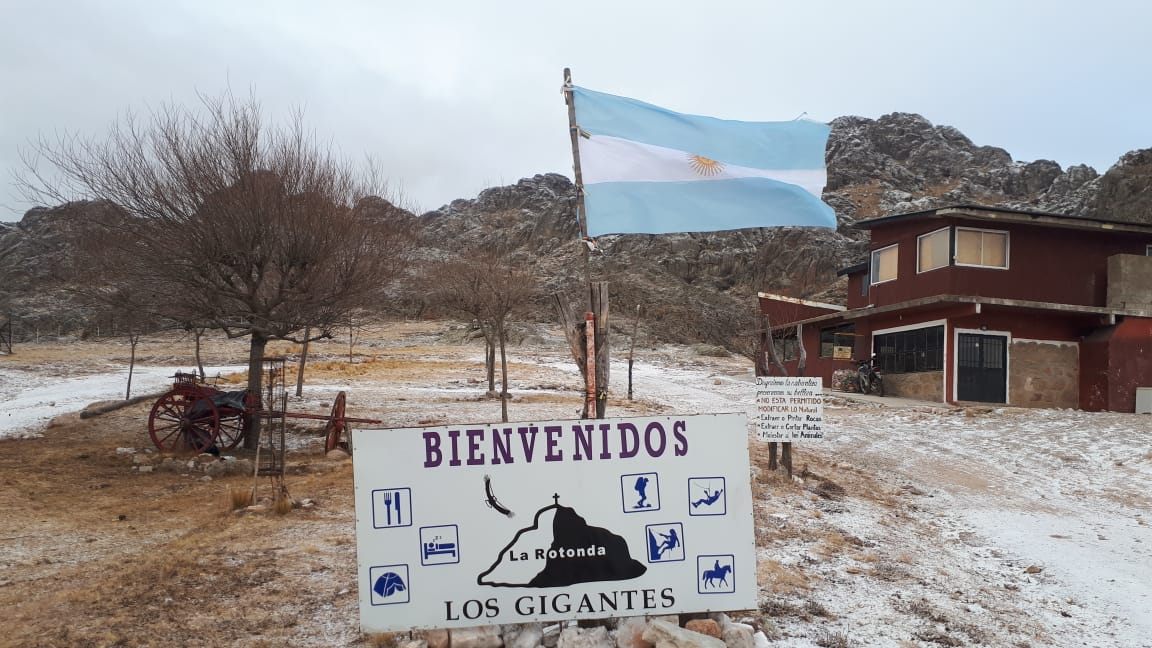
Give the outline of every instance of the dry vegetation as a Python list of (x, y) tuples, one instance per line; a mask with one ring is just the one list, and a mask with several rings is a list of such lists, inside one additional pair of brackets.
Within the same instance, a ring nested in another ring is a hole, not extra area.
[[(251, 474), (206, 479), (202, 471), (141, 472), (135, 464), (153, 450), (145, 428), (150, 401), (85, 420), (75, 413), (59, 416), (40, 438), (0, 441), (0, 504), (6, 515), (0, 535), (0, 605), (5, 611), (0, 646), (389, 646), (397, 637), (359, 633), (351, 460), (329, 460), (322, 454), (321, 423), (306, 420), (289, 428), (294, 440), (286, 483), (296, 507), (277, 510), (273, 489), (265, 478), (254, 484)], [(805, 448), (797, 460), (796, 480), (769, 469), (765, 444), (751, 444), (760, 609), (753, 613), (767, 637), (794, 646), (1046, 645), (1052, 636), (1019, 596), (1042, 578), (993, 555), (994, 572), (975, 564), (966, 530), (945, 542), (950, 527), (926, 490), (892, 474), (885, 464)], [(348, 362), (347, 339), (313, 346), (304, 399), (291, 399), (289, 410), (327, 413), (336, 390), (348, 391), (348, 416), (382, 418), (386, 428), (499, 419), (499, 402), (486, 390), (482, 343), (458, 344), (458, 328), (442, 323), (396, 322), (361, 338)], [(559, 332), (548, 330), (549, 343), (516, 348), (510, 373), (514, 396), (509, 410), (516, 419), (575, 417), (581, 406), (579, 378), (554, 366), (567, 361)], [(0, 368), (29, 368), (63, 377), (121, 369), (127, 356), (122, 342), (19, 345), (14, 356), (0, 357)], [(698, 370), (682, 386), (739, 393), (750, 368), (742, 358), (715, 358), (650, 348), (642, 353), (661, 368)], [(140, 363), (189, 366), (190, 343), (173, 336), (142, 341)], [(684, 405), (677, 396), (639, 391), (635, 402), (613, 401), (610, 416), (632, 416), (666, 412)], [(215, 341), (207, 350), (207, 365), (242, 365), (247, 351), (243, 341)], [(941, 478), (968, 492), (982, 492), (977, 474), (942, 474), (934, 463), (929, 479)], [(862, 605), (877, 628), (887, 629), (886, 644), (860, 640)], [(837, 417), (850, 412), (852, 405), (832, 398), (826, 411)], [(278, 342), (269, 353), (291, 355), (299, 350)], [(1057, 600), (1049, 606), (1061, 613), (1069, 606)], [(243, 385), (243, 374), (226, 378)]]
[[(273, 488), (265, 477), (256, 482), (254, 511), (246, 507), (254, 491), (252, 475), (206, 479), (201, 472), (138, 472), (133, 457), (154, 451), (145, 428), (151, 400), (86, 420), (74, 413), (59, 416), (39, 439), (0, 440), (0, 504), (7, 520), (0, 535), (0, 604), (6, 614), (0, 646), (303, 645), (385, 645), (379, 636), (362, 636), (358, 630), (352, 470), (351, 460), (329, 461), (322, 455), (321, 421), (290, 426), (300, 435), (299, 448), (289, 454), (287, 486), (298, 507), (276, 514)], [(499, 402), (483, 392), (482, 347), (421, 342), (429, 324), (389, 324), (386, 335), (358, 345), (349, 363), (346, 340), (314, 345), (307, 373), (308, 398), (289, 404), (289, 410), (325, 412), (326, 397), (338, 389), (349, 389), (348, 417), (382, 417), (390, 427), (440, 423), (462, 412), (476, 420), (498, 420)], [(0, 359), (9, 368), (36, 368), (62, 377), (121, 368), (128, 358), (121, 342), (19, 344), (14, 355)], [(522, 358), (510, 365), (511, 380), (541, 392), (515, 396), (512, 409), (561, 405), (577, 413), (582, 400), (577, 389)], [(171, 337), (146, 339), (141, 345), (141, 364), (190, 363), (186, 341)], [(419, 399), (376, 400), (370, 385), (472, 387), (473, 396), (433, 389)], [(206, 365), (242, 364), (246, 351), (242, 342), (218, 342), (207, 350)], [(270, 355), (298, 352), (286, 342), (270, 345)], [(219, 378), (225, 384), (242, 385), (246, 377), (240, 373)], [(659, 408), (637, 400), (632, 414)], [(227, 454), (250, 459), (252, 453), (237, 449)]]

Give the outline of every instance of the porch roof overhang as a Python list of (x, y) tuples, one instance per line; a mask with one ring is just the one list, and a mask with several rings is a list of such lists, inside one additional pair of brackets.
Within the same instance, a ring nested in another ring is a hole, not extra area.
[(1123, 309), (1045, 302), (964, 295), (936, 295), (883, 306), (872, 306), (821, 315), (791, 322), (787, 322), (771, 325), (773, 330), (824, 322), (847, 321), (866, 319), (876, 315), (900, 311), (911, 313), (936, 309), (948, 306), (972, 305), (977, 313), (986, 306), (1001, 310), (1012, 310), (1035, 313), (1062, 314), (1069, 316), (1084, 316), (1105, 319), (1110, 324), (1123, 317), (1137, 317), (1152, 318), (1152, 309)]

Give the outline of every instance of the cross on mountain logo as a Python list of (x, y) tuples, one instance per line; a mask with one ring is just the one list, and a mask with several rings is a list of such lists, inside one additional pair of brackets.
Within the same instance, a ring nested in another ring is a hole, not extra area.
[(477, 584), (498, 587), (515, 587), (538, 588), (559, 587), (588, 582), (629, 580), (643, 575), (648, 568), (632, 557), (624, 538), (606, 529), (589, 525), (573, 508), (559, 504), (559, 495), (553, 495), (554, 503), (538, 510), (531, 526), (518, 531), (510, 543), (503, 548), (493, 564), (477, 577)]

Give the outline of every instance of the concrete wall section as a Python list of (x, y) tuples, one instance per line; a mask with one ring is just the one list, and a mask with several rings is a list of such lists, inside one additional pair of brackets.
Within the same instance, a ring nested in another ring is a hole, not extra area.
[(1013, 340), (1009, 348), (1009, 382), (1008, 389), (1010, 405), (1021, 407), (1039, 407), (1078, 408), (1080, 403), (1079, 370), (1079, 345), (1074, 343), (1027, 340)]
[(929, 371), (923, 372), (885, 375), (883, 378), (886, 394), (906, 398), (936, 402), (944, 402), (943, 390), (944, 380), (943, 371)]

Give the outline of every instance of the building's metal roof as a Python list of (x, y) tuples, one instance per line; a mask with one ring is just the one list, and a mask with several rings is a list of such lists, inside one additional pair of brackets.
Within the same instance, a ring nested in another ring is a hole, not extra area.
[(857, 221), (854, 226), (860, 229), (870, 230), (880, 225), (916, 219), (951, 218), (965, 218), (977, 220), (1020, 223), (1079, 229), (1120, 231), (1139, 233), (1152, 233), (1152, 223), (1135, 223), (1131, 222), (1007, 208), (961, 204), (922, 211), (889, 215)]

